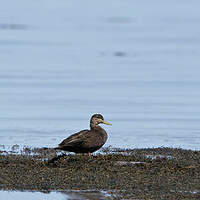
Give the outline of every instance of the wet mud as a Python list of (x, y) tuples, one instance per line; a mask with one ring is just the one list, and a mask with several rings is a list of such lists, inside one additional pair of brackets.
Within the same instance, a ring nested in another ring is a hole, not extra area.
[(108, 199), (196, 199), (200, 199), (200, 151), (196, 151), (170, 148), (134, 149), (122, 149), (104, 148), (101, 152), (90, 157), (86, 155), (64, 154), (57, 150), (45, 148), (24, 148), (20, 153), (1, 151), (0, 154), (0, 189), (5, 190), (13, 190), (50, 191), (80, 190), (105, 191), (109, 192)]

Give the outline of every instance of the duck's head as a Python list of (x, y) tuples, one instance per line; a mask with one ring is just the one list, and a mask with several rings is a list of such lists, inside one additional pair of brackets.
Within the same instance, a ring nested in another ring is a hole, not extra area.
[(98, 126), (98, 124), (102, 123), (108, 125), (112, 125), (112, 124), (104, 120), (103, 116), (100, 114), (94, 114), (91, 118), (90, 122), (90, 126), (91, 128), (97, 126)]

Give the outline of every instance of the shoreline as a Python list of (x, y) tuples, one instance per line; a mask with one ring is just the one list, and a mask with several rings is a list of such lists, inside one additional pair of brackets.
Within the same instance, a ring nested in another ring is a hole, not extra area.
[(130, 199), (134, 198), (141, 199), (179, 199), (195, 199), (200, 197), (200, 151), (187, 150), (172, 148), (162, 148), (130, 149), (113, 149), (105, 148), (99, 153), (91, 157), (84, 155), (61, 154), (56, 150), (48, 148), (26, 148), (19, 154), (15, 154), (7, 152), (0, 152), (0, 190), (37, 191), (45, 192), (56, 191), (66, 191), (73, 190), (84, 191), (88, 190), (95, 191), (107, 191), (110, 199)]

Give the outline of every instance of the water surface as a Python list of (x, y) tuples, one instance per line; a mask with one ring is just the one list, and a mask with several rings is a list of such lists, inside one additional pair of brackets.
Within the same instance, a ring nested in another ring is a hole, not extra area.
[(88, 200), (92, 199), (99, 200), (103, 200), (110, 196), (110, 195), (103, 191), (80, 191), (76, 190), (78, 191), (71, 191), (53, 192), (39, 192), (23, 191), (25, 192), (19, 191), (0, 191), (0, 195), (1, 199), (6, 199), (11, 200), (15, 199), (16, 200), (26, 199), (31, 200), (39, 199), (46, 200), (55, 200), (53, 199), (60, 200)]
[(181, 0), (162, 2), (158, 0), (146, 1), (126, 0), (96, 1), (92, 0), (62, 1), (41, 1), (21, 0), (20, 3), (7, 0), (0, 9), (0, 123), (0, 140), (1, 148), (10, 149), (15, 143), (21, 146), (44, 147), (42, 146), (54, 147), (64, 138), (75, 132), (88, 127), (89, 119), (93, 113), (100, 113), (104, 115), (105, 119), (113, 123), (113, 127), (103, 126), (109, 134), (109, 139), (105, 146), (136, 148), (165, 146), (192, 149), (199, 149), (200, 145), (200, 70), (199, 65), (200, 43), (200, 15), (199, 10), (200, 2), (196, 0), (189, 1)]

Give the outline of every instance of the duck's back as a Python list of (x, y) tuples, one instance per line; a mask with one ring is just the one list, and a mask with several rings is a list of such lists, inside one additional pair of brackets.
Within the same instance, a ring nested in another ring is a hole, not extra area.
[(99, 126), (97, 128), (89, 130), (84, 130), (74, 134), (70, 136), (64, 140), (60, 143), (58, 149), (75, 152), (76, 153), (86, 153), (91, 152), (91, 153), (99, 149), (104, 145), (107, 140), (107, 134), (105, 130)]

